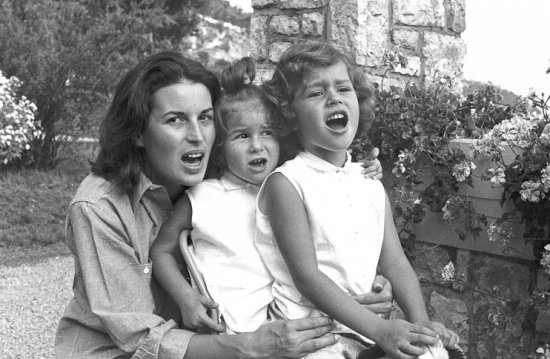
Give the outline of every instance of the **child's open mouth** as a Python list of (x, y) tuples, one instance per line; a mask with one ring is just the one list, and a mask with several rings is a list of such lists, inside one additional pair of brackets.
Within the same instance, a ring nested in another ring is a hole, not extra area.
[(259, 158), (253, 160), (248, 163), (249, 166), (255, 169), (263, 169), (267, 163), (267, 159), (263, 158)]
[(347, 124), (348, 120), (347, 114), (343, 113), (337, 113), (332, 115), (327, 119), (326, 124), (330, 129), (336, 130), (340, 130), (345, 128)]

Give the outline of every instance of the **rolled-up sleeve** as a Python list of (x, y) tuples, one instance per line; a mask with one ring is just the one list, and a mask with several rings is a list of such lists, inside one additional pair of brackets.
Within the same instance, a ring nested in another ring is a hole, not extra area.
[[(158, 286), (152, 277), (152, 264), (148, 258), (151, 233), (143, 233), (143, 225), (134, 223), (139, 220), (128, 206), (126, 211), (108, 202), (95, 203), (84, 201), (72, 203), (69, 209), (67, 224), (67, 242), (75, 256), (76, 272), (74, 285), (75, 297), (67, 309), (65, 316), (72, 316), (72, 320), (78, 322), (81, 327), (105, 333), (117, 347), (134, 358), (183, 358), (193, 332), (179, 329), (174, 320), (166, 320), (158, 314), (161, 300), (158, 294)], [(72, 340), (85, 346), (86, 338), (82, 337)], [(86, 330), (80, 332), (85, 337)]]

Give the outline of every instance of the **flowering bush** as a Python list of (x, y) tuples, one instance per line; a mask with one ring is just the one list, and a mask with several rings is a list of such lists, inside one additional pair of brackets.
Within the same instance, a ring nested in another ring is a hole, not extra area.
[[(540, 253), (540, 263), (550, 276), (550, 263), (548, 259), (549, 242), (550, 206), (550, 121), (549, 106), (550, 96), (544, 97), (533, 94), (527, 98), (525, 110), (517, 112), (510, 118), (495, 126), (478, 141), (475, 147), (476, 157), (488, 156), (495, 165), (482, 174), (482, 179), (491, 182), (494, 187), (503, 186), (502, 202), (511, 201), (514, 205), (514, 209), (504, 213), (502, 217), (491, 224), (494, 239), (505, 241), (513, 240), (514, 236), (507, 229), (506, 224), (512, 222), (520, 222), (525, 224), (525, 231), (522, 238), (533, 241), (536, 253)], [(507, 147), (514, 155), (512, 159), (508, 159), (503, 153)]]
[(470, 202), (457, 196), (459, 182), (471, 184), (471, 175), (476, 166), (462, 151), (449, 146), (449, 141), (454, 138), (479, 136), (483, 130), (501, 122), (509, 116), (507, 112), (499, 106), (493, 105), (499, 101), (498, 92), (494, 87), (490, 86), (483, 91), (464, 97), (453, 92), (453, 79), (448, 76), (425, 88), (420, 88), (411, 83), (403, 89), (393, 87), (387, 90), (377, 87), (377, 104), (375, 120), (369, 129), (366, 137), (358, 139), (352, 146), (353, 153), (361, 158), (372, 145), (381, 148), (380, 158), (384, 168), (392, 168), (393, 175), (388, 180), (394, 182), (390, 188), (394, 202), (394, 215), (403, 244), (407, 246), (407, 239), (416, 239), (412, 224), (422, 221), (426, 211), (443, 212), (444, 218), (452, 222), (460, 238), (464, 239), (468, 233), (476, 235), (485, 228), (486, 218), (482, 215), (476, 214)]
[[(550, 252), (544, 252), (545, 245), (549, 243), (548, 234), (550, 219), (550, 124), (548, 106), (550, 97), (544, 98), (533, 95), (526, 99), (519, 99), (515, 105), (503, 104), (499, 89), (491, 86), (465, 96), (452, 92), (452, 77), (443, 77), (438, 81), (422, 89), (410, 83), (403, 88), (377, 89), (377, 101), (376, 116), (366, 136), (357, 140), (352, 147), (353, 152), (359, 159), (374, 145), (381, 149), (380, 159), (384, 168), (392, 168), (392, 176), (386, 176), (394, 204), (394, 217), (403, 243), (407, 248), (408, 240), (416, 238), (412, 224), (421, 222), (427, 211), (440, 212), (443, 218), (451, 223), (461, 239), (471, 236), (479, 236), (483, 231), (487, 233), (489, 240), (498, 242), (505, 252), (510, 241), (536, 238), (534, 256), (550, 275)], [(459, 194), (459, 183), (472, 186), (474, 176), (490, 182), (493, 187), (503, 187), (502, 205), (509, 200), (515, 209), (503, 213), (502, 218), (491, 218), (483, 213), (479, 213), (469, 198)], [(477, 139), (472, 158), (461, 150), (449, 145), (451, 140), (465, 137)], [(480, 174), (478, 160), (489, 158), (495, 164)], [(511, 233), (511, 223), (525, 223), (525, 233)], [(515, 154), (510, 162), (503, 153), (507, 146)]]
[(20, 158), (25, 151), (29, 150), (33, 139), (40, 135), (40, 131), (35, 122), (35, 118), (36, 106), (23, 96), (19, 98), (16, 94), (17, 89), (21, 86), (20, 80), (15, 77), (6, 78), (0, 70), (0, 166), (5, 166)]

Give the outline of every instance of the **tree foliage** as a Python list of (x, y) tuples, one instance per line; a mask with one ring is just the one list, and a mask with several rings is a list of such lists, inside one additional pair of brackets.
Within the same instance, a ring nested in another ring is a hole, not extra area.
[(73, 138), (93, 134), (106, 109), (109, 96), (121, 75), (138, 61), (152, 52), (175, 47), (181, 37), (194, 31), (197, 21), (196, 9), (201, 3), (197, 0), (0, 0), (0, 68), (8, 76), (16, 76), (23, 82), (20, 91), (38, 107), (36, 117), (43, 135), (36, 139), (26, 157), (26, 162), (45, 168), (52, 167), (67, 154)]

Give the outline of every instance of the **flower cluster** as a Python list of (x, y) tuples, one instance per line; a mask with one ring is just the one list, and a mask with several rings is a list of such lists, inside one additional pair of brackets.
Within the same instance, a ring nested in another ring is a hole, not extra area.
[(16, 93), (17, 89), (21, 86), (20, 80), (15, 77), (6, 78), (0, 70), (0, 165), (6, 165), (21, 157), (24, 151), (29, 150), (32, 140), (40, 136), (41, 132), (35, 121), (36, 106), (22, 95), (19, 99)]
[[(524, 238), (534, 240), (535, 250), (540, 252), (544, 256), (543, 250), (545, 243), (549, 242), (550, 204), (550, 120), (548, 104), (550, 97), (546, 98), (533, 94), (526, 101), (526, 106), (523, 110), (515, 112), (511, 118), (503, 121), (495, 126), (479, 139), (474, 149), (476, 158), (489, 157), (494, 165), (481, 176), (482, 180), (490, 181), (495, 186), (503, 186), (503, 201), (511, 201), (514, 205), (514, 210), (504, 213), (499, 223), (509, 222), (511, 218), (516, 218), (525, 225)], [(505, 235), (495, 228), (488, 228), (489, 238), (499, 238), (506, 242), (511, 239), (510, 235)]]

